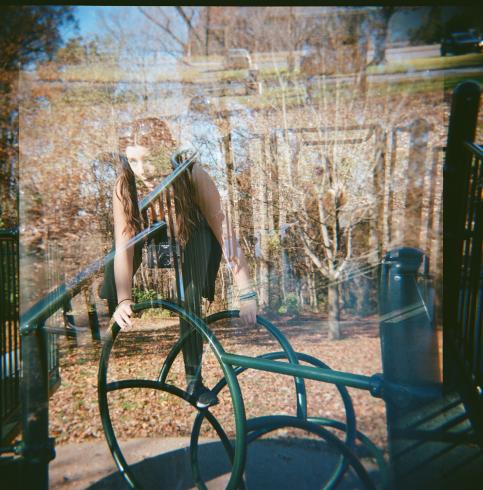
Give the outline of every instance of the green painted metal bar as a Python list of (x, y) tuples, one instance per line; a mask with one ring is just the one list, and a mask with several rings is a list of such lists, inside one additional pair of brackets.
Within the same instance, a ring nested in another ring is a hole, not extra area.
[[(193, 479), (198, 488), (206, 488), (202, 478), (199, 466), (198, 443), (201, 426), (204, 417), (202, 418), (196, 417), (191, 433), (190, 446), (190, 457)], [(221, 425), (213, 414), (208, 410), (204, 410), (203, 414), (208, 420), (217, 433), (226, 451), (232, 465), (233, 465), (235, 456), (232, 444), (231, 443)], [(239, 490), (245, 490), (245, 485), (242, 474), (238, 483)]]
[(443, 296), (442, 300), (443, 314), (443, 378), (445, 390), (449, 392), (453, 389), (458, 389), (461, 383), (459, 373), (455, 361), (458, 357), (455, 346), (458, 336), (458, 317), (461, 273), (463, 256), (463, 249), (465, 230), (465, 218), (467, 211), (467, 197), (472, 154), (468, 147), (474, 141), (478, 122), (478, 115), (481, 92), (480, 84), (475, 81), (467, 80), (457, 85), (453, 92), (451, 110), (448, 126), (448, 132), (443, 177), (443, 228), (444, 232), (443, 243)]
[(8, 229), (0, 229), (0, 237), (13, 238), (17, 238), (18, 236), (18, 228), (10, 228)]
[(48, 462), (56, 456), (53, 445), (53, 440), (49, 438), (48, 425), (48, 370), (46, 336), (45, 332), (40, 328), (33, 334), (24, 337), (21, 342), (22, 356), (22, 381), (20, 385), (22, 418), (22, 440), (19, 453), (23, 456), (21, 479), (21, 488), (36, 490), (48, 490)]
[(230, 365), (294, 376), (301, 376), (305, 378), (335, 384), (341, 384), (352, 387), (367, 390), (372, 392), (374, 388), (374, 378), (367, 376), (344, 372), (307, 366), (295, 365), (290, 363), (266, 360), (224, 352), (221, 356), (222, 361)]
[[(341, 395), (345, 410), (347, 423), (343, 424), (346, 429), (346, 436), (344, 442), (349, 448), (353, 448), (357, 431), (355, 414), (349, 393), (344, 385), (336, 385), (337, 388)], [(338, 463), (334, 470), (332, 475), (327, 481), (324, 490), (330, 490), (335, 488), (345, 472), (347, 468), (347, 461), (342, 454)], [(197, 451), (196, 445), (198, 444), (199, 429), (206, 413), (201, 411), (198, 414), (193, 425), (190, 451)], [(326, 364), (312, 356), (306, 354), (294, 352), (298, 360), (309, 363), (319, 368), (324, 368), (331, 369)], [(274, 352), (261, 355), (257, 358), (272, 360), (275, 359), (290, 359), (287, 352)], [(263, 427), (262, 429), (250, 431), (247, 437), (248, 444), (264, 435), (267, 431)], [(217, 395), (225, 385), (226, 387), (226, 382), (223, 377), (212, 390)], [(199, 468), (196, 467), (197, 463), (197, 459), (192, 459), (192, 466), (193, 474), (199, 475)], [(237, 376), (244, 372), (248, 368), (238, 367), (234, 370)], [(304, 416), (302, 418), (297, 410), (297, 417), (304, 420), (306, 419), (310, 421), (310, 417)], [(214, 316), (221, 315), (226, 312), (221, 312), (207, 318), (207, 321)], [(298, 388), (296, 384), (296, 393)], [(268, 320), (264, 321), (269, 324)], [(231, 313), (230, 311), (225, 313)], [(337, 421), (332, 422), (337, 423)]]
[[(112, 252), (105, 257), (95, 262), (75, 276), (72, 280), (61, 285), (53, 291), (48, 294), (21, 316), (21, 325), (20, 329), (21, 335), (27, 334), (34, 329), (37, 323), (44, 321), (59, 309), (63, 307), (66, 301), (80, 292), (83, 286), (106, 264), (110, 261), (114, 260), (115, 252)], [(164, 222), (159, 223), (145, 230), (137, 235), (127, 242), (126, 248), (133, 246), (139, 242), (149, 238), (156, 233), (159, 228), (166, 226)]]
[[(233, 367), (223, 362), (221, 358), (224, 351), (222, 346), (204, 322), (199, 318), (183, 309), (180, 305), (163, 300), (154, 300), (132, 305), (133, 312), (138, 312), (148, 308), (163, 308), (176, 314), (200, 332), (207, 341), (219, 363), (230, 390), (233, 405), (236, 435), (232, 471), (227, 487), (228, 490), (234, 490), (239, 487), (239, 482), (245, 466), (246, 456), (246, 419), (245, 410), (240, 388)], [(98, 378), (98, 393), (101, 418), (108, 443), (116, 463), (127, 482), (132, 488), (141, 488), (133, 477), (118, 445), (110, 420), (107, 396), (107, 372), (110, 353), (114, 342), (121, 329), (115, 322), (108, 334), (105, 338), (99, 365)], [(156, 380), (151, 386), (163, 386), (164, 391), (174, 390), (184, 395), (185, 392), (170, 385), (162, 385)], [(116, 387), (126, 386), (130, 384), (124, 382)], [(117, 385), (108, 384), (113, 390)], [(134, 380), (135, 384), (139, 384), (141, 380)]]
[(95, 298), (91, 286), (85, 290), (85, 300), (87, 308), (89, 325), (91, 332), (91, 336), (93, 340), (101, 340), (100, 327)]
[[(381, 477), (382, 488), (385, 489), (389, 488), (389, 483), (390, 479), (389, 468), (384, 457), (384, 452), (380, 449), (363, 433), (358, 430), (356, 432), (356, 437), (367, 449), (375, 460), (379, 468)], [(347, 426), (342, 422), (337, 420), (329, 419), (322, 417), (308, 417), (308, 421), (316, 424), (335, 428), (343, 431), (347, 431)]]
[[(277, 341), (283, 350), (287, 355), (289, 362), (293, 364), (298, 364), (298, 358), (296, 353), (287, 339), (277, 327), (267, 320), (262, 317), (257, 315), (256, 322), (265, 328)], [(294, 379), (296, 390), (297, 416), (303, 418), (307, 418), (307, 397), (304, 379), (300, 377), (295, 377)], [(205, 320), (208, 325), (221, 319), (234, 318), (239, 318), (239, 310), (227, 310), (215, 313), (206, 318)]]
[[(352, 449), (331, 432), (310, 421), (291, 416), (283, 415), (269, 415), (250, 419), (247, 423), (247, 429), (250, 431), (256, 431), (263, 430), (264, 435), (268, 433), (281, 428), (292, 427), (301, 429), (317, 435), (331, 444), (346, 458), (359, 477), (365, 488), (372, 489), (376, 488), (365, 468), (354, 453)], [(329, 484), (324, 485), (323, 489), (328, 490)]]
[(0, 230), (0, 330), (0, 369), (2, 381), (0, 388), (0, 442), (5, 443), (10, 441), (18, 427), (17, 414), (19, 403), (19, 392), (20, 370), (19, 347), (17, 339), (18, 329), (18, 310), (19, 306), (18, 283), (19, 268), (18, 263), (19, 250), (18, 245), (18, 228)]

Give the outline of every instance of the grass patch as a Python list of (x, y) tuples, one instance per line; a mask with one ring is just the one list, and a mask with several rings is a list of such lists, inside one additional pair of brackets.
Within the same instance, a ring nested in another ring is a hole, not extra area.
[[(172, 315), (170, 311), (163, 308), (149, 308), (145, 310), (144, 310), (141, 315), (142, 319), (148, 320), (163, 319), (167, 319), (172, 317)], [(173, 313), (173, 317), (175, 316)]]
[(216, 55), (212, 54), (214, 55), (193, 55), (189, 57), (184, 58), (186, 62), (190, 63), (193, 62), (201, 63), (202, 62), (217, 62), (221, 63), (223, 61), (224, 57), (221, 55)]
[[(129, 83), (156, 82), (160, 82), (179, 81), (180, 75), (177, 71), (173, 72), (163, 69), (162, 65), (148, 66), (143, 70), (142, 68), (129, 70), (116, 64), (99, 63), (93, 64), (71, 65), (65, 66), (58, 76), (64, 81), (69, 82), (82, 81), (86, 82), (109, 83), (116, 83), (120, 82)], [(184, 68), (186, 76), (194, 79), (199, 72), (194, 68)], [(182, 76), (184, 71), (181, 71)]]
[(278, 68), (278, 69), (274, 67), (275, 68), (265, 68), (261, 70), (260, 71), (260, 76), (262, 79), (266, 79), (277, 78), (278, 76), (289, 77), (293, 78), (295, 74), (295, 78), (299, 73), (298, 69), (291, 73), (287, 68)]
[[(116, 63), (108, 63), (104, 62), (64, 66), (61, 72), (55, 71), (55, 76), (67, 82), (79, 81), (103, 83), (131, 82), (136, 83), (147, 81), (154, 82), (182, 81), (188, 83), (193, 83), (199, 79), (200, 71), (196, 67), (180, 66), (175, 71), (163, 69), (162, 65), (146, 66), (145, 71), (141, 68), (128, 70)], [(456, 56), (419, 58), (402, 62), (390, 63), (384, 65), (367, 67), (367, 74), (389, 74), (416, 71), (459, 68), (481, 66), (483, 65), (483, 53), (474, 53)], [(268, 80), (275, 79), (280, 75), (286, 77), (296, 77), (301, 74), (297, 70), (293, 73), (289, 73), (287, 68), (279, 68), (272, 67), (260, 69), (259, 76), (260, 80)], [(248, 70), (244, 69), (220, 71), (217, 78), (221, 81), (226, 81), (230, 80), (239, 81), (246, 79)], [(200, 56), (192, 57), (189, 61), (198, 62), (206, 61), (213, 62), (221, 62), (223, 58), (218, 55), (208, 56)]]
[(222, 81), (242, 81), (246, 79), (248, 74), (248, 70), (246, 69), (239, 69), (237, 70), (228, 70), (220, 72), (219, 76), (219, 80)]
[(383, 74), (402, 73), (410, 71), (436, 70), (441, 69), (447, 69), (478, 66), (483, 66), (483, 53), (475, 53), (458, 56), (418, 58), (404, 62), (390, 63), (384, 65), (368, 67), (367, 72), (369, 74)]
[(138, 402), (134, 401), (129, 401), (127, 400), (122, 402), (122, 406), (123, 410), (131, 411), (136, 409), (140, 408), (140, 404)]
[[(456, 74), (452, 76), (434, 76), (427, 79), (407, 80), (384, 82), (375, 81), (368, 84), (368, 97), (377, 97), (383, 95), (389, 95), (399, 94), (410, 95), (430, 93), (452, 90), (458, 83), (470, 79), (474, 80), (483, 85), (483, 76), (471, 77)], [(305, 102), (306, 91), (304, 86), (300, 85), (284, 90), (279, 87), (265, 90), (261, 96), (238, 96), (233, 99), (253, 110), (263, 110), (272, 107), (281, 107), (284, 95), (286, 107), (291, 108), (299, 106)], [(341, 99), (350, 99), (355, 98), (357, 89), (352, 83), (343, 83), (336, 84), (327, 84), (322, 86), (320, 90), (316, 88), (312, 90), (311, 103), (318, 103), (324, 97), (333, 97), (338, 90)]]
[(483, 85), (483, 76), (473, 77), (463, 76), (456, 74), (452, 76), (444, 76), (432, 77), (425, 80), (407, 81), (397, 81), (389, 83), (372, 83), (369, 87), (369, 95), (379, 95), (382, 90), (387, 94), (398, 93), (411, 94), (433, 92), (442, 90), (447, 91), (451, 90), (459, 83), (470, 79), (474, 80)]

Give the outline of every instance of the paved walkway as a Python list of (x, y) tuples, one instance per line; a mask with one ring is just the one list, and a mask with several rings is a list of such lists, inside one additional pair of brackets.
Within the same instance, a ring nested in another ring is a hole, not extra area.
[[(250, 490), (301, 490), (321, 488), (330, 471), (337, 463), (338, 456), (329, 450), (325, 444), (317, 441), (304, 439), (265, 439), (249, 445), (248, 458), (245, 476), (246, 488)], [(136, 476), (145, 489), (153, 489), (186, 490), (194, 488), (189, 460), (189, 438), (139, 438), (120, 443), (125, 455), (132, 467)], [(50, 488), (56, 490), (79, 490), (83, 489), (98, 490), (128, 489), (128, 487), (118, 472), (105, 440), (98, 442), (62, 445), (56, 448), (57, 457), (50, 463)], [(205, 439), (200, 447), (200, 459), (203, 477), (210, 490), (223, 490), (229, 478), (227, 457), (219, 441)], [(351, 471), (345, 476), (342, 484), (338, 487), (345, 490), (363, 488), (361, 483)], [(377, 482), (377, 472), (374, 463), (368, 459), (362, 459), (363, 463)]]

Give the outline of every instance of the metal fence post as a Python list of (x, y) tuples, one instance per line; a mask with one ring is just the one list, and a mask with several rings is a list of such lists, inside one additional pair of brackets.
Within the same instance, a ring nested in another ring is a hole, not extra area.
[(19, 264), (18, 229), (2, 229), (0, 233), (0, 300), (1, 304), (0, 315), (0, 440), (3, 444), (14, 436), (18, 429), (19, 388), (20, 380), (20, 349), (18, 336), (19, 330)]
[(451, 112), (449, 122), (446, 154), (443, 177), (443, 205), (444, 209), (443, 220), (444, 233), (443, 248), (443, 275), (444, 279), (443, 290), (443, 343), (444, 347), (443, 360), (444, 386), (449, 391), (455, 388), (458, 383), (454, 365), (453, 354), (450, 349), (453, 333), (457, 328), (457, 318), (460, 284), (462, 253), (466, 212), (471, 154), (465, 148), (465, 141), (474, 141), (477, 123), (481, 88), (479, 83), (474, 81), (465, 81), (457, 86), (453, 92)]
[(23, 435), (21, 446), (21, 453), (23, 457), (20, 488), (32, 490), (48, 490), (49, 485), (48, 472), (48, 462), (55, 457), (55, 451), (53, 445), (53, 439), (49, 439), (48, 424), (48, 370), (46, 336), (39, 325), (22, 325), (21, 330), (22, 339), (21, 343), (22, 357), (21, 408), (22, 429)]
[(63, 310), (64, 326), (66, 330), (74, 333), (74, 336), (68, 336), (68, 341), (70, 349), (74, 348), (78, 346), (77, 335), (75, 328), (76, 327), (75, 322), (75, 317), (73, 313), (72, 303), (70, 296), (64, 301)]
[(421, 250), (409, 247), (401, 247), (388, 252), (382, 264), (379, 293), (380, 332), (384, 381), (395, 386), (406, 386), (408, 390), (394, 390), (394, 395), (386, 398), (386, 408), (390, 455), (393, 471), (397, 481), (400, 474), (399, 456), (403, 449), (407, 435), (407, 428), (410, 422), (408, 418), (410, 413), (440, 394), (440, 377), (438, 365), (438, 356), (437, 341), (432, 318), (431, 306), (425, 298), (424, 287), (418, 284), (418, 273), (424, 255)]
[(93, 340), (99, 340), (101, 339), (99, 322), (96, 304), (94, 294), (92, 290), (92, 286), (91, 285), (84, 290), (84, 296), (87, 308), (88, 314), (88, 319), (89, 325), (91, 332), (91, 336)]

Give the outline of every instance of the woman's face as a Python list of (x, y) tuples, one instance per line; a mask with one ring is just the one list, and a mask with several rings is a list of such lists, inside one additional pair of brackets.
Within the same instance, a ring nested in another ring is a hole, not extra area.
[(127, 146), (125, 152), (126, 152), (126, 156), (133, 172), (137, 176), (141, 178), (152, 177), (155, 171), (155, 168), (153, 164), (149, 162), (149, 157), (151, 156), (150, 151), (147, 147), (140, 145), (135, 145), (131, 146)]

